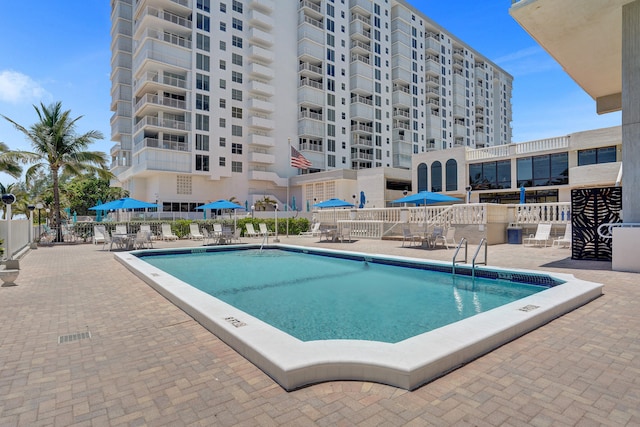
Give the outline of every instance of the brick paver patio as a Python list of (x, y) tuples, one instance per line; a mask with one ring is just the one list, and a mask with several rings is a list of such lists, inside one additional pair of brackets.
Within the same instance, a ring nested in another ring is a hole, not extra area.
[[(17, 286), (0, 288), (0, 426), (134, 426), (197, 425), (201, 426), (356, 425), (376, 426), (473, 425), (483, 426), (502, 425), (566, 426), (583, 425), (640, 425), (640, 274), (610, 272), (610, 263), (570, 261), (569, 250), (501, 245), (489, 247), (489, 265), (558, 271), (605, 284), (604, 296), (412, 392), (379, 384), (352, 381), (320, 383), (289, 393), (115, 261), (112, 253), (101, 251), (101, 247), (85, 244), (37, 248), (23, 257)], [(342, 244), (318, 243), (316, 238), (281, 237), (282, 243), (319, 245), (361, 251), (450, 260), (454, 250), (428, 250), (401, 248), (401, 242), (364, 240)], [(196, 245), (201, 243), (180, 241), (156, 246)], [(73, 335), (70, 342), (59, 344), (59, 338)]]

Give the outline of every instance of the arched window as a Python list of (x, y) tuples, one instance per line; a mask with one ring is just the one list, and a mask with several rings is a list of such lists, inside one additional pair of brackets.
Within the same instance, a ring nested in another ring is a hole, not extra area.
[(457, 174), (457, 162), (453, 159), (449, 159), (446, 163), (446, 171), (445, 175), (446, 181), (446, 191), (458, 191)]
[(417, 178), (418, 192), (421, 191), (427, 191), (428, 189), (428, 168), (426, 164), (424, 163), (420, 163), (417, 168)]
[(441, 162), (437, 161), (432, 164), (431, 169), (431, 192), (442, 192), (442, 167)]

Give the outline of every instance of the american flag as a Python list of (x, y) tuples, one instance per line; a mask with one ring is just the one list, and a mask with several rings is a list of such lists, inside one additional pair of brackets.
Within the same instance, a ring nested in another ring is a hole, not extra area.
[(291, 166), (300, 169), (307, 169), (313, 164), (309, 160), (304, 157), (301, 153), (292, 146), (291, 147)]

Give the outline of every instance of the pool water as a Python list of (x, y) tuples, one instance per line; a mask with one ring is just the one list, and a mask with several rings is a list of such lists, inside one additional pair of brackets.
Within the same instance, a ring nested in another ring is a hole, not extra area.
[(375, 341), (395, 343), (481, 313), (547, 289), (547, 287), (506, 281), (458, 276), (434, 271), (273, 249), (266, 250), (251, 249), (235, 251), (152, 255), (138, 255), (146, 262), (207, 293), (303, 341), (342, 339)]

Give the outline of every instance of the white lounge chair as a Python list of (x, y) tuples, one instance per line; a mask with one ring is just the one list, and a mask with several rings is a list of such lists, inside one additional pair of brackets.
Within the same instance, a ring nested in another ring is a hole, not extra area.
[(152, 248), (152, 243), (151, 236), (150, 232), (139, 230), (136, 234), (134, 240), (133, 247), (137, 249)]
[(272, 235), (276, 234), (274, 232), (267, 229), (266, 223), (259, 223), (260, 235), (264, 236), (265, 235)]
[(161, 226), (161, 236), (162, 240), (177, 240), (179, 236), (177, 236), (172, 232), (170, 224), (164, 222)]
[(248, 223), (246, 224), (245, 225), (246, 230), (245, 232), (245, 236), (250, 237), (258, 237), (259, 235), (260, 234), (256, 232), (252, 223)]
[(149, 224), (141, 224), (140, 227), (140, 231), (142, 231), (148, 233), (151, 239), (152, 240), (156, 239), (156, 237), (153, 233)]
[(564, 235), (561, 237), (553, 240), (552, 246), (556, 245), (559, 247), (564, 247), (565, 246), (570, 247), (572, 243), (572, 228), (571, 223), (567, 223), (565, 229)]
[(316, 222), (311, 228), (309, 231), (301, 232), (298, 234), (301, 236), (319, 236), (320, 234), (320, 227), (321, 223), (320, 222)]
[(222, 243), (221, 242), (223, 235), (223, 229), (222, 224), (218, 223), (214, 223), (213, 226), (213, 230), (212, 237), (216, 244)]
[(203, 240), (204, 238), (203, 234), (201, 232), (197, 223), (191, 223), (189, 224), (190, 228), (190, 233), (189, 235), (191, 239), (196, 240)]
[(445, 245), (448, 250), (449, 248), (449, 244), (453, 245), (451, 246), (456, 246), (455, 237), (455, 227), (449, 227), (445, 235), (440, 234), (435, 236), (434, 243), (434, 247), (437, 242), (441, 242)]
[(403, 240), (402, 247), (404, 247), (404, 243), (408, 241), (410, 246), (415, 242), (420, 243), (422, 240), (422, 236), (418, 234), (413, 234), (408, 226), (406, 226), (402, 228), (403, 236)]
[(105, 241), (105, 236), (106, 230), (104, 226), (94, 226), (93, 229), (93, 244), (104, 243)]
[(115, 231), (114, 234), (122, 235), (126, 235), (127, 233), (127, 229), (126, 225), (122, 224), (120, 225), (116, 225)]
[(550, 223), (539, 223), (534, 237), (533, 233), (527, 238), (524, 239), (524, 244), (528, 244), (537, 245), (544, 243), (545, 248), (550, 237), (551, 227)]

